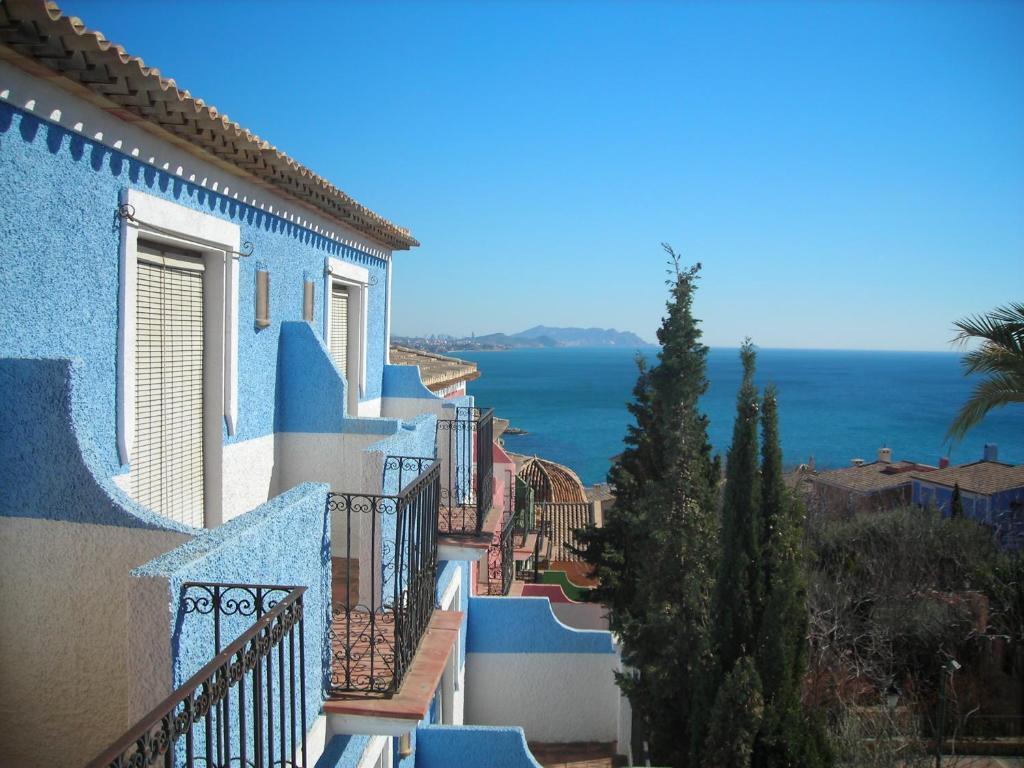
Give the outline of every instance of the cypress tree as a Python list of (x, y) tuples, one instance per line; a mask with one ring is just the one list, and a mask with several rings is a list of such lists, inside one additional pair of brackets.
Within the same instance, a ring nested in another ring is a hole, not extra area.
[(761, 684), (753, 660), (748, 656), (742, 656), (724, 679), (710, 715), (710, 724), (701, 755), (701, 765), (711, 768), (749, 768), (755, 742), (764, 712)]
[(706, 418), (698, 409), (698, 399), (707, 389), (705, 374), (707, 347), (701, 343), (700, 322), (693, 317), (692, 306), (700, 265), (684, 269), (670, 245), (662, 244), (670, 259), (670, 295), (658, 337), (661, 348), (653, 368), (638, 359), (638, 377), (629, 410), (635, 421), (624, 438), (625, 449), (608, 474), (616, 504), (606, 514), (603, 528), (589, 527), (578, 532), (580, 554), (601, 582), (591, 597), (608, 605), (611, 629), (621, 637), (624, 663), (636, 674), (620, 676), (619, 683), (647, 725), (652, 754), (657, 762), (686, 766), (693, 737), (693, 710), (697, 671), (707, 649), (708, 613), (715, 540), (714, 500), (717, 487), (717, 463), (712, 460)]
[(758, 420), (759, 402), (753, 380), (756, 363), (756, 351), (748, 338), (741, 348), (740, 355), (743, 367), (743, 378), (738, 394), (732, 442), (727, 456), (725, 485), (722, 504), (721, 555), (715, 587), (713, 607), (715, 651), (721, 676), (728, 674), (738, 659), (754, 650), (762, 592), (761, 576), (760, 488), (758, 465)]
[(951, 518), (963, 518), (963, 507), (961, 491), (958, 483), (955, 482), (951, 498)]
[(804, 512), (799, 502), (784, 484), (778, 426), (778, 410), (775, 388), (769, 385), (765, 391), (762, 405), (761, 522), (762, 572), (765, 591), (764, 609), (760, 622), (756, 659), (765, 707), (764, 716), (754, 751), (752, 765), (756, 768), (776, 768), (827, 764), (827, 759), (819, 751), (824, 739), (817, 724), (808, 721), (801, 707), (801, 687), (806, 669), (808, 619), (801, 559)]

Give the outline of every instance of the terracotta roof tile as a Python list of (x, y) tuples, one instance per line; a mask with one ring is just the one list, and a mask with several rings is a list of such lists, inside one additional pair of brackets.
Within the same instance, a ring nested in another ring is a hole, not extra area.
[(79, 18), (65, 16), (55, 3), (36, 0), (4, 0), (0, 5), (0, 57), (20, 66), (31, 65), (33, 75), (50, 77), (57, 84), (60, 80), (89, 94), (93, 103), (125, 121), (159, 127), (178, 142), (199, 150), (320, 211), (393, 249), (407, 249), (419, 244), (408, 231), (379, 216), (318, 175), (190, 93), (179, 88), (173, 79), (162, 77), (160, 71), (106, 39), (100, 32), (89, 30)]
[(401, 365), (414, 365), (419, 367), (422, 382), (429, 389), (436, 392), (460, 382), (474, 380), (480, 376), (476, 363), (408, 347), (392, 344), (390, 348), (390, 359), (392, 364)]
[(889, 462), (880, 462), (876, 461), (858, 466), (853, 466), (835, 470), (824, 471), (810, 478), (812, 483), (821, 483), (857, 492), (868, 493), (890, 489), (911, 483), (911, 473), (931, 472), (935, 468), (907, 461)]
[(537, 502), (583, 503), (587, 501), (586, 493), (580, 480), (574, 471), (569, 468), (551, 461), (537, 457), (527, 457), (515, 454), (517, 473), (534, 491), (534, 497)]
[(544, 503), (539, 506), (540, 514), (550, 520), (551, 528), (551, 541), (550, 560), (557, 562), (577, 561), (581, 559), (571, 551), (569, 547), (579, 545), (574, 530), (587, 526), (593, 521), (591, 504), (587, 503)]
[(963, 491), (988, 495), (1002, 491), (1024, 487), (1024, 465), (1014, 465), (990, 461), (979, 461), (968, 464), (953, 466), (924, 474), (916, 473), (912, 476), (925, 482), (952, 487), (957, 484)]

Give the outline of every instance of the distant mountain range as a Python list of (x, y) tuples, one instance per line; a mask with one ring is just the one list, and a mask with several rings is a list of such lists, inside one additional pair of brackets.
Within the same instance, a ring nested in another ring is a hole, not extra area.
[(633, 333), (618, 331), (614, 329), (550, 327), (539, 325), (515, 334), (496, 333), (460, 338), (451, 336), (409, 337), (392, 337), (396, 344), (439, 353), (462, 350), (500, 350), (518, 348), (561, 347), (616, 347), (637, 348), (653, 346)]

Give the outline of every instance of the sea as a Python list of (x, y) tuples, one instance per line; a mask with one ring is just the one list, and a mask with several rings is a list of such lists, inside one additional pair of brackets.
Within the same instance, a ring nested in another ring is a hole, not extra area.
[[(786, 465), (791, 468), (813, 459), (818, 469), (848, 466), (854, 458), (874, 460), (880, 447), (891, 447), (894, 459), (937, 464), (941, 456), (961, 464), (981, 458), (985, 443), (997, 443), (999, 460), (1024, 464), (1024, 406), (1013, 405), (994, 411), (955, 446), (945, 440), (946, 429), (976, 382), (963, 376), (958, 353), (916, 352), (758, 349), (756, 382), (760, 387), (773, 382), (778, 390), (781, 441)], [(479, 406), (489, 407), (527, 434), (505, 436), (505, 447), (513, 452), (544, 457), (573, 468), (587, 485), (605, 481), (611, 458), (621, 452), (626, 428), (631, 421), (626, 405), (637, 377), (635, 356), (642, 353), (653, 363), (658, 348), (560, 348), (456, 352), (457, 356), (476, 362), (482, 376), (468, 385)], [(708, 390), (700, 402), (710, 421), (709, 436), (714, 449), (724, 455), (730, 443), (741, 371), (738, 349), (710, 348), (707, 360)]]

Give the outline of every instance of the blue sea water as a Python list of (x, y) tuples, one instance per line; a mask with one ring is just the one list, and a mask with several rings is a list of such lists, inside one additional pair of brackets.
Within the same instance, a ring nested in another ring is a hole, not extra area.
[[(1009, 406), (994, 412), (954, 447), (944, 441), (945, 430), (975, 383), (962, 375), (957, 353), (759, 349), (756, 381), (760, 387), (772, 381), (779, 391), (781, 437), (785, 462), (792, 466), (814, 457), (818, 468), (846, 466), (854, 456), (873, 461), (880, 446), (892, 447), (894, 458), (935, 464), (942, 455), (959, 464), (981, 458), (984, 443), (998, 443), (1000, 460), (1024, 463), (1024, 406)], [(629, 415), (625, 407), (636, 379), (635, 351), (622, 348), (551, 348), (456, 353), (477, 363), (482, 376), (468, 387), (479, 405), (488, 406), (529, 434), (505, 437), (506, 448), (514, 452), (539, 455), (574, 468), (586, 484), (604, 481), (611, 457), (620, 452)], [(707, 370), (710, 387), (701, 404), (710, 421), (710, 439), (716, 451), (726, 452), (730, 440), (741, 369), (737, 349), (714, 348), (709, 351)], [(657, 349), (643, 350), (652, 359)]]

